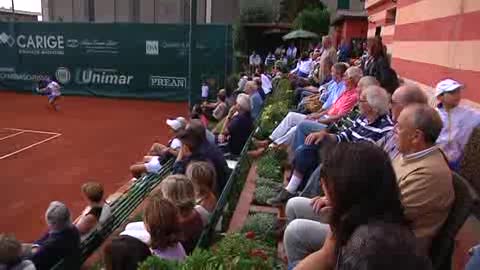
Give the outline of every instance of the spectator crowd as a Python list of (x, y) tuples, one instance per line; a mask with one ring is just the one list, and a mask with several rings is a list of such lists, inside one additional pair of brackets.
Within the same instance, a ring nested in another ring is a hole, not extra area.
[[(308, 51), (302, 51), (293, 45), (269, 53), (264, 60), (254, 50), (249, 58), (249, 70), (240, 76), (237, 89), (232, 92), (220, 89), (212, 103), (204, 93), (202, 103), (194, 106), (188, 118), (181, 117), (165, 120), (172, 138), (167, 142), (154, 142), (142, 160), (130, 167), (133, 182), (148, 173), (158, 173), (170, 159), (174, 160), (172, 175), (168, 176), (149, 195), (143, 208), (143, 220), (127, 224), (122, 232), (108, 241), (103, 250), (106, 270), (135, 269), (140, 262), (153, 255), (168, 260), (183, 261), (192, 253), (227, 182), (230, 172), (226, 160), (238, 158), (253, 130), (255, 120), (260, 114), (265, 101), (281, 79), (288, 79), (294, 89), (297, 108), (288, 113), (266, 140), (254, 140), (259, 153), (269, 148), (284, 148), (289, 154), (292, 171), (287, 184), (267, 203), (285, 207), (287, 223), (283, 233), (283, 241), (290, 269), (432, 269), (430, 254), (432, 243), (447, 219), (455, 199), (453, 171), (458, 170), (465, 146), (474, 128), (480, 124), (480, 115), (460, 102), (464, 85), (452, 78), (445, 78), (435, 86), (436, 108), (429, 106), (427, 95), (419, 86), (400, 80), (390, 64), (385, 47), (378, 37), (352, 48), (344, 40), (337, 49), (329, 36), (325, 36), (319, 45)], [(63, 202), (53, 201), (45, 211), (46, 233), (33, 243), (19, 243), (12, 235), (0, 234), (0, 269), (50, 269), (62, 258), (74, 264), (80, 257), (80, 242), (107, 222), (111, 216), (111, 209), (105, 201), (102, 184), (89, 181), (81, 187), (81, 193), (88, 206), (74, 222), (69, 210)], [(468, 265), (479, 265), (477, 248), (472, 252), (477, 260)], [(204, 83), (202, 92), (208, 92)]]

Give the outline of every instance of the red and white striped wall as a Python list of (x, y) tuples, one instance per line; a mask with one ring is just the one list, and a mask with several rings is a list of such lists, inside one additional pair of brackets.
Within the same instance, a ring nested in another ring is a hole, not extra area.
[[(400, 76), (412, 81), (419, 83), (427, 88), (432, 87), (441, 79), (450, 77), (460, 81), (467, 86), (463, 94), (464, 98), (474, 102), (480, 104), (480, 0), (366, 0), (366, 6), (369, 16), (369, 26), (368, 37), (374, 36), (376, 27), (382, 26), (381, 35), (383, 40), (392, 56), (392, 62), (393, 66)], [(396, 18), (394, 22), (388, 20), (388, 10), (396, 7)]]

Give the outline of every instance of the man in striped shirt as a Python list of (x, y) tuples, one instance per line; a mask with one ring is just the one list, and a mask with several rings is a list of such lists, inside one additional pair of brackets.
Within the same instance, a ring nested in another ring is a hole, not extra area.
[(280, 192), (277, 196), (267, 201), (269, 204), (274, 205), (284, 204), (290, 198), (294, 196), (302, 183), (315, 169), (320, 161), (318, 156), (318, 152), (321, 146), (327, 143), (329, 143), (368, 141), (374, 143), (381, 139), (387, 133), (393, 129), (393, 123), (389, 116), (390, 98), (388, 94), (383, 88), (376, 86), (370, 86), (361, 93), (359, 100), (359, 107), (361, 114), (351, 127), (341, 132), (335, 134), (331, 134), (324, 130), (309, 134), (305, 140), (305, 144), (296, 149), (293, 163), (294, 171), (287, 187)]

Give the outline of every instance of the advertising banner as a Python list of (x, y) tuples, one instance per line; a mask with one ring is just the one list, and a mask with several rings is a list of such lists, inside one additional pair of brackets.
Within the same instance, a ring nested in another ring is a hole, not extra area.
[[(10, 90), (31, 91), (36, 82), (48, 76), (56, 79), (63, 86), (63, 93), (68, 94), (155, 99), (174, 101), (184, 101), (188, 99), (190, 84), (188, 80), (188, 25), (119, 24), (40, 23), (0, 23), (0, 90)], [(197, 25), (195, 32), (197, 43), (194, 51), (192, 92), (199, 92), (202, 80), (210, 82), (214, 88), (223, 86), (226, 74), (231, 70), (232, 49), (231, 28), (225, 25)]]

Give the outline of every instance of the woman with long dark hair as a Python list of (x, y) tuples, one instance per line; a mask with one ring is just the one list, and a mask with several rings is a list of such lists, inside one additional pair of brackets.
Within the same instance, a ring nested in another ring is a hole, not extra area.
[(320, 179), (325, 196), (312, 199), (310, 203), (317, 213), (325, 213), (324, 209), (329, 209), (328, 217), (322, 219), (329, 225), (316, 221), (301, 219), (293, 220), (286, 228), (284, 239), (287, 256), (291, 265), (295, 265), (298, 261), (302, 260), (296, 269), (334, 269), (338, 257), (354, 232), (360, 226), (379, 221), (407, 226), (401, 202), (395, 174), (387, 154), (375, 145), (365, 142), (341, 143), (331, 147), (325, 147), (322, 154), (323, 162)]
[(391, 67), (386, 51), (386, 48), (382, 41), (380, 37), (374, 37), (376, 38), (369, 39), (367, 44), (368, 55), (369, 55), (363, 67), (365, 76), (373, 76), (379, 81), (381, 86), (387, 90), (391, 95), (398, 88), (399, 84), (398, 77), (395, 71)]

